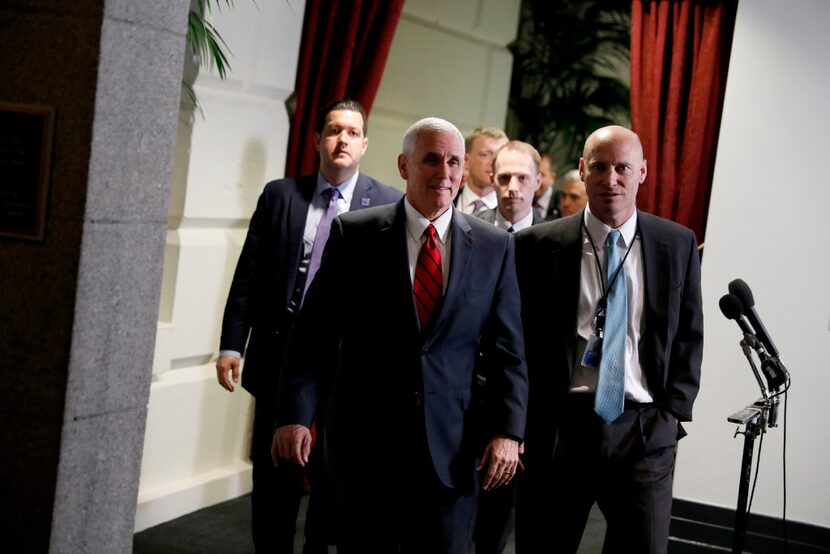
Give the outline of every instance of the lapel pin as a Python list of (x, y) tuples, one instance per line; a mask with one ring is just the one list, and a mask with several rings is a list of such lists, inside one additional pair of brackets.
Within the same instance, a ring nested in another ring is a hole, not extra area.
[(365, 197), (361, 198), (361, 206), (364, 207), (369, 207), (370, 205), (370, 198), (368, 197)]

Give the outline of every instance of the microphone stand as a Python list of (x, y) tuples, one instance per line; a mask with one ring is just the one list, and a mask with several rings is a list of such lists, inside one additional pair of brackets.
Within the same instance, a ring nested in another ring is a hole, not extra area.
[(734, 437), (740, 434), (744, 435), (744, 444), (739, 482), (739, 491), (735, 519), (732, 549), (732, 554), (739, 554), (743, 552), (744, 543), (749, 515), (747, 509), (749, 491), (751, 480), (751, 470), (755, 439), (764, 432), (767, 425), (771, 402), (770, 398), (760, 374), (752, 356), (752, 349), (757, 350), (762, 361), (767, 357), (762, 347), (754, 336), (749, 333), (744, 333), (744, 339), (739, 343), (751, 367), (761, 390), (763, 397), (751, 405), (728, 417), (728, 421), (746, 426), (743, 432), (737, 427)]

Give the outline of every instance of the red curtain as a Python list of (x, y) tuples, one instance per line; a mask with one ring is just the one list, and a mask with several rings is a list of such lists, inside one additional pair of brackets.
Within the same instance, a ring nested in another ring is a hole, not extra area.
[(296, 107), (290, 131), (285, 176), (297, 176), (311, 174), (317, 170), (319, 160), (313, 145), (314, 126), (318, 110), (329, 102), (346, 97), (356, 100), (362, 104), (368, 115), (373, 104), (403, 5), (403, 0), (307, 0), (295, 88), (296, 94)]
[(637, 205), (643, 210), (678, 222), (694, 230), (699, 241), (703, 242), (734, 24), (738, 0), (634, 0), (632, 4), (631, 62), (631, 111), (632, 127), (641, 137), (648, 166), (648, 178), (638, 191)]

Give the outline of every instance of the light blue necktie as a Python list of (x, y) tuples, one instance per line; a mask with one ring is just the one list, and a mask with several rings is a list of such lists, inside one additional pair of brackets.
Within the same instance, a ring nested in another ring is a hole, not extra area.
[(341, 195), (339, 190), (334, 187), (330, 187), (321, 193), (324, 198), (328, 197), (328, 203), (327, 208), (318, 224), (313, 245), (303, 294), (303, 298), (316, 274), (317, 270), (319, 269), (324, 248), (330, 234), (330, 228), (333, 220), (337, 213), (337, 201)]
[(613, 276), (620, 263), (617, 245), (620, 234), (619, 230), (612, 230), (608, 235), (605, 246), (606, 258), (606, 286), (610, 287), (607, 296), (606, 312), (601, 360), (595, 402), (595, 412), (607, 423), (611, 423), (623, 412), (624, 400), (625, 356), (628, 322), (627, 313), (628, 305), (626, 280), (624, 268), (621, 268), (616, 280), (612, 283)]

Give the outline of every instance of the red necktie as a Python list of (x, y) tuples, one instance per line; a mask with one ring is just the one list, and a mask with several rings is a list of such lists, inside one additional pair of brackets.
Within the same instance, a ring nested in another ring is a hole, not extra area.
[(430, 223), (425, 231), (426, 238), (418, 255), (413, 286), (416, 306), (422, 330), (427, 330), (438, 310), (439, 305), (443, 295), (443, 276), (441, 255), (437, 245), (435, 228)]

